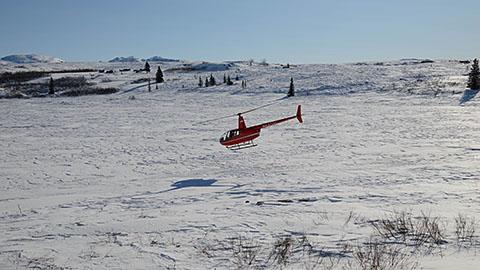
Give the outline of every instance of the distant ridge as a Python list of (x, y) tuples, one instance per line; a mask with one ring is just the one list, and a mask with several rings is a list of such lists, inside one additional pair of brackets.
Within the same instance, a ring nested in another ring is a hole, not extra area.
[(34, 54), (16, 54), (14, 55), (9, 55), (1, 58), (1, 60), (8, 62), (20, 64), (35, 63), (61, 63), (65, 62), (62, 59), (49, 56), (40, 55)]
[(153, 56), (147, 59), (146, 60), (146, 61), (157, 62), (178, 62), (181, 60), (175, 59), (164, 58), (160, 56)]
[(135, 56), (130, 56), (126, 57), (116, 57), (108, 61), (108, 62), (113, 63), (118, 63), (133, 62), (137, 62), (141, 61), (139, 59), (134, 57)]

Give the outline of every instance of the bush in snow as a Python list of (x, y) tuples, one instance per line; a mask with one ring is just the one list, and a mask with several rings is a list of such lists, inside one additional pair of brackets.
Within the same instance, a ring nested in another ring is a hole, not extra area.
[(353, 246), (351, 251), (353, 260), (347, 262), (347, 269), (376, 270), (412, 270), (417, 268), (418, 264), (415, 259), (415, 258), (411, 252), (403, 250), (401, 246), (395, 245), (390, 245), (377, 240), (370, 240), (366, 243)]
[(102, 95), (115, 93), (119, 91), (119, 89), (115, 88), (103, 88), (91, 87), (87, 87), (85, 88), (79, 88), (62, 92), (59, 96), (73, 96), (94, 95)]
[(40, 71), (24, 71), (26, 72), (21, 71), (23, 72), (18, 72), (10, 73), (12, 72), (7, 72), (0, 74), (0, 84), (2, 84), (24, 82), (39, 78), (44, 77), (48, 75), (46, 72)]
[(66, 77), (59, 78), (55, 80), (55, 87), (60, 88), (74, 88), (83, 87), (89, 85), (90, 85), (87, 81), (87, 79), (83, 76), (81, 76), (75, 77), (68, 76)]
[(459, 214), (455, 219), (455, 234), (457, 239), (457, 243), (462, 243), (463, 244), (468, 243), (473, 244), (475, 236), (476, 228), (476, 226), (475, 219)]
[(371, 223), (377, 234), (386, 240), (392, 240), (406, 244), (416, 246), (426, 245), (430, 247), (437, 247), (446, 243), (444, 230), (441, 227), (439, 218), (430, 216), (423, 213), (418, 217), (414, 217), (411, 213), (403, 212), (397, 212), (383, 219)]

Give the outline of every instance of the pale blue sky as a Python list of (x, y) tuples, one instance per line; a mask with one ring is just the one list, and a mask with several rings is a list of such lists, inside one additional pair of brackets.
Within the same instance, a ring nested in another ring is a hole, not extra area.
[(331, 63), (408, 58), (471, 58), (480, 56), (480, 1), (474, 0), (311, 0), (91, 0), (0, 0), (0, 56), (17, 53), (35, 53), (51, 55), (70, 61), (87, 60), (107, 60), (116, 56), (126, 56), (149, 57), (155, 55), (180, 59), (217, 61), (221, 60), (266, 59), (271, 62), (310, 63)]

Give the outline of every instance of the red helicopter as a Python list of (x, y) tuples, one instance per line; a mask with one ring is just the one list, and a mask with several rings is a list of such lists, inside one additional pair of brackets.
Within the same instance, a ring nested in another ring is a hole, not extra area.
[(229, 131), (223, 134), (219, 141), (223, 145), (227, 148), (232, 150), (236, 150), (248, 148), (258, 146), (252, 141), (260, 136), (260, 132), (262, 128), (266, 128), (295, 118), (301, 123), (303, 123), (301, 112), (301, 105), (298, 105), (296, 115), (253, 126), (249, 127), (246, 126), (245, 121), (242, 115), (243, 114), (250, 112), (257, 109), (250, 110), (242, 113), (238, 113), (238, 128)]

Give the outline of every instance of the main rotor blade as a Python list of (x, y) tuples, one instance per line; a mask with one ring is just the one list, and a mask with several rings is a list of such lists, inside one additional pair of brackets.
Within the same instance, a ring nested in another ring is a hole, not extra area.
[(240, 114), (245, 114), (259, 109), (273, 105), (279, 102), (280, 101), (282, 100), (280, 99), (278, 99), (270, 103), (265, 104), (255, 108), (239, 113)]
[(196, 124), (200, 124), (212, 122), (228, 118), (235, 117), (241, 114), (246, 114), (255, 111), (259, 109), (273, 105), (283, 100), (285, 98), (281, 98), (274, 100), (274, 101), (260, 106), (243, 112), (238, 113), (220, 117), (206, 120), (204, 121), (199, 122)]
[(219, 120), (233, 117), (238, 116), (238, 114), (231, 114), (233, 115), (229, 115), (221, 117), (210, 119), (203, 121), (197, 123), (197, 124), (201, 124), (206, 123), (217, 121)]

